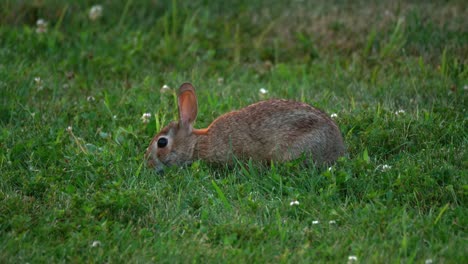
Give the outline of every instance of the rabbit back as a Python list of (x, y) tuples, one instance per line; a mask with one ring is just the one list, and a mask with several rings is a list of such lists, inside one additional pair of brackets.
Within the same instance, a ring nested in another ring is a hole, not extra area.
[(274, 99), (257, 103), (236, 111), (231, 112), (221, 116), (217, 119), (203, 132), (195, 149), (195, 154), (200, 157), (213, 162), (230, 162), (232, 155), (242, 158), (250, 158), (261, 161), (285, 161), (295, 159), (304, 154), (310, 154), (314, 162), (320, 164), (327, 164), (334, 161), (346, 151), (341, 134), (335, 122), (322, 111), (304, 103), (279, 99)]

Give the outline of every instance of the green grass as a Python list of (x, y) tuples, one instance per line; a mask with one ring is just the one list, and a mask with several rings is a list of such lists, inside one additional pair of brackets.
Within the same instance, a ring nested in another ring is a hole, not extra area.
[[(360, 263), (423, 263), (430, 258), (435, 263), (461, 263), (467, 260), (468, 192), (468, 68), (467, 4), (463, 1), (442, 1), (405, 3), (356, 1), (353, 5), (340, 1), (196, 1), (103, 1), (103, 17), (93, 22), (87, 16), (93, 1), (6, 1), (0, 3), (0, 259), (1, 263), (85, 262), (136, 263), (159, 262), (347, 263), (349, 256), (356, 256)], [(186, 168), (172, 168), (162, 177), (145, 168), (143, 154), (156, 131), (177, 116), (174, 93), (159, 93), (164, 83), (174, 89), (189, 80), (197, 88), (199, 111), (196, 127), (204, 127), (221, 114), (262, 99), (259, 88), (268, 89), (267, 98), (288, 98), (307, 102), (338, 116), (336, 120), (345, 138), (349, 154), (329, 170), (318, 170), (293, 162), (266, 167), (248, 163), (229, 168), (197, 162)], [(36, 34), (36, 21), (40, 17), (48, 22), (47, 33)], [(145, 125), (140, 118), (146, 112), (153, 113), (150, 122)]]

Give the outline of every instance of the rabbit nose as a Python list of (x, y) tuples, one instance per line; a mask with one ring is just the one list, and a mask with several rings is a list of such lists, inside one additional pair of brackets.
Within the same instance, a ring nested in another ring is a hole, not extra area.
[(161, 167), (157, 168), (155, 168), (155, 173), (160, 176), (164, 175), (164, 169)]
[(147, 163), (148, 167), (154, 169), (155, 172), (160, 175), (164, 174), (164, 165), (156, 158), (150, 157), (147, 161)]
[(147, 165), (149, 168), (153, 168), (156, 173), (159, 174), (163, 174), (164, 172), (164, 165), (156, 156), (151, 153), (149, 153), (146, 157), (147, 161)]

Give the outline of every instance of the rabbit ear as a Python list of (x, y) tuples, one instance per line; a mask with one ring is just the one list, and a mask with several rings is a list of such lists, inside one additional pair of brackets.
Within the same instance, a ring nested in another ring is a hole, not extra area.
[(183, 83), (179, 89), (178, 98), (179, 119), (179, 123), (184, 127), (190, 127), (195, 120), (197, 115), (197, 100), (194, 87), (189, 83)]

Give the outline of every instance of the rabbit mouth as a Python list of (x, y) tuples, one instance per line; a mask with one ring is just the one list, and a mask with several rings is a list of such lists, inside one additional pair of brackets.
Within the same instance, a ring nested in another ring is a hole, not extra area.
[(164, 173), (164, 167), (162, 166), (158, 167), (154, 167), (154, 169), (155, 173), (159, 175), (163, 175)]
[(151, 153), (149, 153), (146, 158), (147, 160), (147, 166), (154, 169), (155, 172), (159, 174), (162, 174), (164, 170), (164, 166), (165, 166), (156, 156)]
[(155, 158), (148, 161), (149, 166), (153, 168), (155, 173), (160, 174), (164, 174), (164, 168), (165, 166), (159, 159)]
[(183, 154), (174, 152), (162, 156), (162, 160), (157, 154), (151, 152), (147, 152), (146, 157), (147, 161), (147, 165), (148, 167), (153, 169), (157, 174), (164, 174), (164, 172), (166, 168), (174, 167), (184, 167), (189, 166), (192, 162), (193, 161), (187, 158), (183, 158), (181, 159), (182, 156), (185, 157)]

